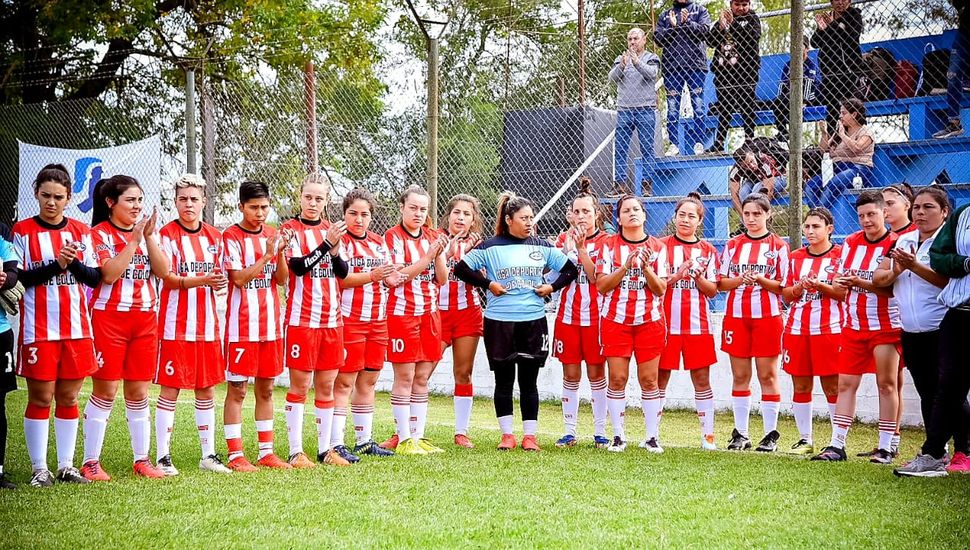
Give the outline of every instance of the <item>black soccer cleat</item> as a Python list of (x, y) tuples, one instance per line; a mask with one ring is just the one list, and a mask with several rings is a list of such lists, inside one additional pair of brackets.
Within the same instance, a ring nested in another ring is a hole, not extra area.
[(356, 456), (361, 454), (380, 457), (387, 457), (394, 456), (395, 452), (392, 450), (382, 448), (374, 440), (369, 440), (369, 441), (359, 444), (354, 447), (353, 452)]
[(847, 461), (845, 450), (837, 447), (829, 446), (823, 449), (821, 453), (812, 457), (810, 460), (815, 461)]
[(755, 450), (759, 452), (773, 452), (777, 450), (780, 437), (780, 433), (776, 430), (773, 430), (765, 435), (763, 439), (759, 443)]
[(56, 480), (61, 483), (82, 484), (88, 484), (92, 481), (84, 477), (81, 474), (74, 466), (58, 469), (56, 476)]
[(731, 438), (727, 447), (728, 450), (742, 451), (751, 449), (752, 445), (750, 439), (742, 434), (735, 428), (732, 432)]
[(870, 462), (875, 464), (886, 465), (892, 464), (893, 459), (893, 455), (890, 451), (883, 449), (877, 449), (870, 458)]
[(13, 490), (17, 488), (16, 484), (12, 482), (6, 474), (7, 473), (0, 473), (0, 489)]
[(359, 462), (361, 458), (354, 454), (344, 445), (336, 445), (332, 450), (339, 456), (348, 462), (352, 464)]

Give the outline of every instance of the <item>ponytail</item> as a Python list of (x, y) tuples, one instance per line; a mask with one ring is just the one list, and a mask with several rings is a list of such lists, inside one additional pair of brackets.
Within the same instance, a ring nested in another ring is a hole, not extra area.
[(575, 209), (575, 201), (582, 199), (588, 199), (592, 201), (594, 214), (595, 217), (594, 222), (595, 227), (600, 230), (604, 230), (604, 221), (605, 217), (603, 209), (598, 198), (592, 189), (592, 181), (587, 175), (578, 179), (578, 191), (571, 204), (571, 208)]
[(125, 175), (116, 175), (109, 178), (99, 180), (95, 186), (93, 194), (94, 196), (91, 227), (93, 227), (110, 219), (111, 209), (107, 202), (110, 199), (115, 204), (122, 194), (130, 188), (135, 187), (141, 189), (139, 182), (133, 177)]
[(508, 234), (509, 226), (506, 217), (510, 217), (523, 208), (528, 207), (535, 209), (532, 201), (524, 197), (520, 197), (509, 191), (505, 191), (499, 197), (498, 201), (495, 231), (496, 236)]
[(683, 205), (688, 203), (696, 205), (699, 217), (703, 220), (705, 215), (705, 207), (700, 194), (695, 191), (692, 191), (683, 198), (678, 201), (675, 206), (675, 215)]

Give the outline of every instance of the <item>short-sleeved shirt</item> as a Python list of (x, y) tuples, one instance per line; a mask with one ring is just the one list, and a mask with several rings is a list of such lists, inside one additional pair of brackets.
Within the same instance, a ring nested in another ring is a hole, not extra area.
[[(927, 281), (912, 271), (907, 269), (898, 276), (893, 285), (894, 297), (898, 304), (902, 329), (907, 332), (916, 333), (937, 330), (948, 308), (937, 299), (942, 289)], [(918, 231), (905, 232), (896, 242), (896, 248), (913, 254), (918, 262), (928, 267), (930, 263), (929, 252), (939, 230), (920, 244)]]
[[(386, 308), (388, 292), (382, 281), (368, 283), (357, 287), (341, 287), (341, 312), (344, 319), (361, 322), (380, 321), (386, 320)], [(342, 239), (341, 256), (348, 264), (350, 274), (368, 273), (390, 262), (382, 236), (369, 231), (364, 235), (359, 237), (347, 232)]]
[[(729, 240), (724, 249), (720, 269), (720, 276), (730, 278), (742, 277), (745, 272), (752, 271), (781, 283), (785, 280), (789, 266), (789, 246), (783, 239), (773, 233), (768, 233), (761, 237), (753, 238), (744, 233)], [(770, 292), (759, 284), (754, 283), (749, 285), (744, 284), (730, 291), (727, 298), (726, 316), (743, 319), (753, 319), (768, 318), (781, 315), (782, 311), (780, 296)]]
[[(142, 240), (120, 277), (113, 283), (100, 282), (94, 291), (92, 308), (96, 310), (119, 311), (155, 311), (158, 300), (157, 286), (158, 282), (152, 274), (146, 238)], [(100, 266), (119, 255), (132, 239), (132, 230), (119, 228), (108, 220), (92, 228), (91, 233), (95, 251)]]
[[(890, 297), (880, 295), (858, 287), (853, 287), (848, 290), (844, 304), (843, 327), (859, 331), (881, 331), (900, 329), (899, 309), (896, 300)], [(886, 231), (884, 235), (875, 241), (869, 241), (862, 230), (847, 237), (843, 244), (840, 262), (842, 273), (850, 276), (854, 275), (871, 282), (875, 271), (893, 247), (898, 237), (890, 231)]]
[[(159, 335), (162, 340), (171, 341), (212, 342), (221, 340), (220, 320), (216, 305), (215, 292), (211, 287), (204, 285), (191, 288), (162, 288), (159, 315)], [(170, 272), (180, 277), (203, 277), (214, 271), (222, 269), (222, 246), (220, 232), (213, 226), (203, 223), (194, 231), (184, 227), (177, 220), (165, 225), (159, 232), (161, 249), (170, 262)]]
[[(794, 335), (825, 335), (841, 333), (841, 302), (825, 295), (818, 291), (810, 291), (806, 289), (803, 293), (791, 306), (788, 312), (786, 327), (786, 333)], [(810, 277), (815, 278), (820, 282), (831, 285), (838, 273), (842, 251), (841, 246), (833, 245), (827, 252), (817, 255), (811, 253), (807, 247), (801, 248), (792, 253), (787, 277), (783, 283), (783, 287), (792, 287), (801, 280)]]
[[(272, 258), (264, 267), (263, 272), (258, 274), (242, 288), (230, 283), (226, 323), (226, 340), (230, 343), (275, 341), (283, 338), (280, 298), (275, 283), (275, 274), (277, 267), (277, 255)], [(240, 271), (256, 263), (265, 254), (268, 239), (276, 234), (276, 229), (264, 224), (260, 231), (247, 231), (237, 224), (226, 229), (223, 234), (224, 269), (228, 271)]]
[[(14, 262), (19, 264), (18, 258), (13, 246), (13, 244), (2, 238), (0, 238), (0, 263)], [(2, 333), (12, 329), (11, 325), (4, 312), (0, 311), (0, 333)]]
[[(596, 289), (595, 280), (589, 280), (584, 269), (579, 261), (577, 252), (571, 251), (568, 257), (576, 263), (579, 274), (577, 279), (562, 289), (559, 300), (558, 321), (566, 325), (591, 326), (599, 322), (600, 310), (603, 298)], [(592, 262), (596, 263), (602, 242), (609, 237), (605, 232), (598, 230), (586, 238), (585, 247)], [(565, 243), (565, 232), (557, 241), (557, 245), (561, 250)]]
[[(664, 298), (664, 308), (669, 334), (678, 335), (705, 335), (712, 334), (713, 330), (709, 299), (697, 286), (696, 280), (691, 277), (686, 277), (667, 286)], [(671, 274), (676, 273), (684, 263), (690, 262), (692, 270), (698, 272), (707, 280), (715, 283), (719, 280), (718, 269), (718, 254), (716, 248), (710, 243), (702, 239), (694, 242), (687, 242), (674, 235), (662, 238), (667, 254), (667, 264)]]
[[(418, 316), (436, 312), (438, 307), (438, 286), (435, 280), (435, 263), (431, 262), (426, 268), (410, 280), (391, 290), (388, 302), (388, 314), (395, 316)], [(391, 263), (405, 267), (415, 264), (430, 250), (437, 238), (437, 233), (428, 227), (421, 227), (416, 236), (409, 233), (402, 225), (398, 224), (387, 231), (384, 238)]]
[(487, 278), (500, 284), (507, 290), (506, 294), (496, 297), (490, 291), (487, 295), (487, 305), (484, 316), (489, 319), (504, 321), (530, 321), (542, 318), (545, 314), (544, 299), (535, 293), (535, 289), (545, 283), (543, 275), (546, 270), (560, 271), (569, 260), (563, 253), (544, 240), (534, 237), (522, 239), (500, 234), (487, 240), (467, 253), (463, 261), (473, 270), (485, 269)]
[[(601, 318), (617, 323), (634, 326), (663, 320), (662, 299), (650, 290), (643, 265), (635, 264), (625, 272), (619, 284), (609, 292), (605, 294), (601, 310)], [(596, 275), (608, 275), (626, 264), (628, 257), (638, 249), (645, 248), (648, 252), (647, 263), (657, 277), (666, 278), (668, 274), (666, 249), (660, 240), (651, 235), (638, 242), (629, 241), (619, 233), (602, 241), (597, 261)]]

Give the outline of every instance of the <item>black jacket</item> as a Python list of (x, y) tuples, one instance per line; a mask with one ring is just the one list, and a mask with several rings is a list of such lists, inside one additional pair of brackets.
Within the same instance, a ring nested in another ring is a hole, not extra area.
[(811, 45), (818, 49), (818, 56), (820, 68), (825, 86), (834, 85), (850, 88), (854, 85), (859, 75), (864, 74), (860, 41), (864, 26), (862, 14), (858, 8), (850, 6), (840, 18), (834, 20), (825, 30), (818, 29), (811, 37)]
[[(722, 29), (719, 21), (715, 22), (709, 32), (709, 44), (714, 50), (711, 66), (711, 70), (715, 74), (726, 78), (728, 85), (732, 82), (757, 83), (761, 64), (759, 44), (762, 33), (762, 28), (760, 19), (756, 13), (750, 12), (742, 16), (736, 16), (732, 24), (726, 29)], [(736, 59), (735, 64), (731, 63), (731, 59)]]

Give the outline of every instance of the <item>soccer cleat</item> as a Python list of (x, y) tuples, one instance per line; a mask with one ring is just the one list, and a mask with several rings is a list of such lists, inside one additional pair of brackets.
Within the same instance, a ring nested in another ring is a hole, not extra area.
[(103, 470), (99, 461), (97, 460), (91, 460), (83, 464), (80, 470), (83, 477), (92, 481), (110, 481), (111, 477)]
[[(877, 447), (875, 447), (869, 451), (865, 451), (857, 453), (856, 457), (861, 457), (870, 458), (874, 456), (881, 450)], [(891, 458), (896, 458), (898, 455), (898, 449), (891, 449), (889, 452)]]
[(902, 477), (944, 477), (948, 475), (947, 461), (945, 456), (940, 459), (936, 459), (927, 454), (918, 454), (915, 459), (898, 468), (894, 469), (894, 475)]
[(349, 462), (331, 449), (323, 453), (317, 455), (318, 462), (329, 465), (342, 467), (345, 466), (350, 466)]
[(77, 468), (70, 466), (58, 470), (56, 474), (56, 480), (61, 483), (80, 484), (88, 484), (92, 481), (81, 475)]
[(594, 443), (594, 447), (598, 449), (604, 449), (608, 448), (610, 444), (610, 440), (604, 436), (598, 435), (594, 435), (593, 439)]
[(810, 455), (814, 454), (814, 447), (812, 443), (805, 439), (801, 439), (791, 446), (791, 447), (787, 454), (798, 455)]
[(467, 435), (463, 434), (455, 434), (454, 439), (454, 444), (459, 447), (470, 449), (474, 448), (474, 445)]
[(136, 476), (151, 479), (162, 479), (167, 475), (161, 470), (152, 464), (151, 461), (146, 458), (134, 462), (133, 467), (133, 472)]
[(772, 430), (762, 438), (755, 450), (759, 452), (773, 452), (777, 450), (778, 445), (778, 441), (780, 438), (780, 434), (777, 430)]
[(236, 472), (249, 473), (258, 471), (258, 468), (250, 462), (243, 456), (239, 456), (229, 461), (227, 465), (228, 468)]
[(893, 459), (893, 455), (890, 451), (883, 449), (877, 449), (877, 451), (871, 456), (869, 461), (874, 464), (887, 465), (891, 464)]
[(349, 448), (344, 445), (338, 445), (330, 449), (349, 463), (352, 464), (359, 462), (360, 458), (351, 452)]
[(715, 443), (715, 438), (714, 434), (707, 434), (702, 437), (701, 442), (701, 449), (706, 450), (713, 451), (718, 449)]
[(662, 454), (664, 451), (662, 447), (661, 447), (657, 438), (649, 438), (651, 439), (646, 439), (640, 442), (639, 448), (644, 449), (651, 453), (658, 454)]
[(949, 121), (943, 129), (933, 134), (933, 137), (937, 139), (956, 137), (962, 136), (964, 132), (962, 125), (960, 121)]
[(232, 473), (232, 470), (225, 465), (217, 455), (213, 454), (201, 459), (199, 465), (200, 470), (208, 471), (217, 473), (228, 474)]
[(421, 438), (417, 440), (416, 445), (428, 453), (429, 454), (442, 453), (446, 452), (441, 448), (436, 446), (427, 438)]
[(396, 450), (396, 453), (402, 455), (426, 455), (430, 453), (420, 446), (412, 437), (399, 443)]
[(847, 457), (844, 449), (832, 446), (828, 446), (823, 449), (821, 453), (812, 457), (811, 461), (846, 461)]
[(394, 456), (396, 452), (380, 447), (373, 439), (366, 442), (356, 445), (353, 450), (354, 454), (360, 455), (361, 454), (380, 457), (385, 457)]
[(389, 438), (383, 442), (379, 446), (382, 448), (392, 450), (396, 450), (400, 442), (399, 437), (396, 433)]
[(541, 451), (536, 439), (536, 435), (524, 435), (521, 444), (521, 448), (525, 451), (537, 452)]
[(53, 487), (54, 483), (54, 478), (51, 472), (46, 469), (34, 471), (29, 483), (30, 487), (41, 488)]
[(607, 449), (610, 452), (614, 452), (618, 453), (620, 452), (624, 452), (626, 448), (626, 442), (622, 440), (619, 436), (614, 436), (613, 440), (611, 444)]
[(163, 472), (167, 476), (178, 476), (179, 472), (176, 468), (173, 463), (170, 455), (166, 455), (158, 459), (157, 464), (157, 469)]
[(270, 453), (258, 459), (257, 463), (259, 466), (276, 469), (281, 469), (285, 470), (294, 468), (290, 464), (284, 461), (274, 453)]
[(964, 452), (956, 451), (946, 468), (947, 472), (958, 473), (970, 473), (970, 458)]
[(304, 452), (299, 452), (290, 456), (287, 461), (294, 469), (308, 469), (315, 468), (316, 464), (312, 461), (309, 458)]
[(0, 489), (13, 490), (17, 488), (16, 484), (11, 481), (8, 476), (4, 473), (0, 473)]
[(512, 434), (502, 434), (500, 442), (498, 446), (498, 450), (509, 451), (515, 449), (517, 446), (517, 442), (515, 436)]
[(750, 439), (746, 436), (742, 434), (736, 429), (733, 429), (731, 439), (727, 447), (728, 450), (734, 450), (738, 451), (749, 450), (752, 445)]
[(555, 442), (555, 446), (559, 448), (563, 448), (575, 446), (577, 444), (577, 440), (575, 436), (568, 434), (563, 436)]

